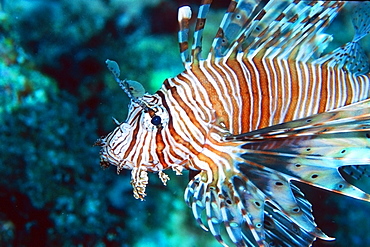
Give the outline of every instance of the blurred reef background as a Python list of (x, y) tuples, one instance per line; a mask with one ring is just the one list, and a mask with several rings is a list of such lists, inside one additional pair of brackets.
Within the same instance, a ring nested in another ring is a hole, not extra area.
[[(128, 99), (104, 65), (107, 58), (115, 60), (120, 64), (122, 77), (142, 82), (147, 90), (153, 94), (159, 88), (166, 77), (174, 76), (183, 70), (178, 50), (177, 37), (177, 8), (188, 3), (196, 10), (200, 0), (75, 0), (0, 0), (0, 230), (0, 246), (79, 246), (186, 247), (219, 246), (212, 236), (199, 228), (182, 198), (188, 180), (187, 175), (176, 177), (171, 171), (168, 186), (164, 187), (156, 176), (151, 176), (146, 201), (142, 202), (133, 198), (129, 172), (123, 172), (117, 177), (114, 167), (104, 170), (99, 167), (99, 147), (93, 147), (95, 140), (114, 129), (112, 116), (123, 122), (127, 114)], [(313, 205), (314, 214), (319, 226), (330, 236), (337, 236), (337, 241), (330, 243), (318, 241), (313, 246), (370, 246), (370, 223), (369, 219), (370, 204), (308, 187), (299, 185)], [(334, 22), (327, 32), (334, 34), (334, 41), (328, 50), (333, 49), (351, 40), (353, 32), (350, 16), (352, 6), (348, 6)], [(210, 43), (229, 1), (216, 1), (207, 22), (205, 42)], [(370, 57), (370, 41), (368, 37), (361, 42)]]

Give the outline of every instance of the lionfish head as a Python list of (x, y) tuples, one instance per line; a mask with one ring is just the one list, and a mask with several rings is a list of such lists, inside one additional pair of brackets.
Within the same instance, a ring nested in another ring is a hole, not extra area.
[(130, 170), (137, 169), (153, 172), (162, 170), (164, 166), (158, 157), (158, 153), (161, 149), (158, 145), (156, 139), (158, 134), (165, 128), (169, 121), (169, 115), (167, 111), (162, 105), (158, 96), (145, 94), (141, 98), (140, 102), (136, 102), (132, 101), (129, 110), (129, 114), (126, 121), (121, 123), (114, 119), (118, 126), (105, 137), (99, 139), (95, 144), (101, 146), (100, 155), (100, 163), (102, 167), (107, 167), (111, 165), (117, 166), (118, 172), (125, 168)]
[(126, 121), (121, 123), (113, 118), (113, 119), (118, 126), (106, 136), (98, 139), (95, 145), (101, 146), (100, 155), (100, 165), (105, 168), (113, 165), (117, 167), (117, 174), (123, 169), (131, 170), (131, 183), (134, 189), (134, 197), (142, 199), (145, 197), (145, 188), (148, 181), (147, 172), (157, 172), (160, 178), (165, 185), (169, 177), (161, 171), (167, 168), (162, 153), (164, 145), (160, 138), (169, 122), (170, 117), (168, 112), (162, 103), (162, 98), (157, 94), (151, 95), (147, 94), (140, 83), (133, 81), (119, 79), (119, 69), (117, 63), (111, 60), (107, 60), (108, 67), (111, 71), (122, 88), (128, 95), (131, 101)]

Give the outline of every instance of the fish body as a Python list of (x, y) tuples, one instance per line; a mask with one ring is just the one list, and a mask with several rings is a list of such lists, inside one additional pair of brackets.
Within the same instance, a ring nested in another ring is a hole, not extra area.
[(332, 38), (323, 32), (344, 5), (344, 1), (289, 1), (273, 0), (266, 3), (258, 1), (232, 1), (221, 23), (207, 58), (201, 58), (202, 34), (211, 0), (203, 0), (199, 9), (194, 34), (194, 43), (190, 51), (188, 38), (191, 9), (185, 6), (179, 9), (179, 33), (180, 53), (185, 70), (177, 76), (165, 80), (160, 90), (152, 95), (145, 93), (137, 82), (119, 79), (120, 73), (118, 65), (113, 61), (107, 59), (107, 64), (117, 81), (131, 99), (127, 120), (120, 124), (105, 137), (98, 140), (102, 166), (115, 165), (119, 171), (129, 168), (135, 198), (143, 200), (148, 182), (148, 172), (156, 172), (165, 185), (169, 178), (163, 171), (171, 169), (180, 174), (185, 169), (198, 172), (188, 183), (184, 198), (201, 227), (210, 231), (221, 244), (226, 245), (221, 236), (221, 228), (225, 227), (228, 236), (236, 246), (308, 246), (317, 238), (332, 240), (315, 225), (310, 204), (298, 187), (290, 182), (297, 181), (362, 200), (370, 201), (370, 196), (349, 183), (341, 176), (340, 169), (352, 174), (364, 165), (370, 165), (370, 77), (367, 59), (360, 46), (360, 40), (370, 32), (370, 4), (364, 4), (358, 9), (354, 19), (355, 35), (352, 41), (324, 56), (319, 55)]

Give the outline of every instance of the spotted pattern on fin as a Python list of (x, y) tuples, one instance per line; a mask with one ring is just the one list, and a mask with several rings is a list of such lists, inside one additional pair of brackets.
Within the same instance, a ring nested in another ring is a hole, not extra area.
[(356, 7), (353, 9), (355, 9), (352, 20), (356, 32), (354, 37), (353, 42), (357, 42), (368, 34), (370, 33), (370, 3), (366, 1), (358, 3), (357, 3)]
[(245, 27), (245, 25), (251, 21), (252, 12), (256, 9), (260, 1), (259, 0), (244, 2), (246, 1), (237, 1), (233, 0), (230, 4), (227, 11), (224, 16), (217, 33), (213, 42), (212, 47), (210, 54), (213, 57), (221, 57), (225, 55), (230, 47), (233, 41), (238, 37)]
[(242, 147), (247, 150), (242, 156), (251, 167), (255, 167), (263, 158), (263, 171), (278, 171), (284, 174), (283, 180), (297, 180), (318, 187), (326, 189), (355, 198), (370, 201), (370, 195), (361, 191), (344, 180), (340, 174), (338, 168), (347, 165), (366, 165), (370, 163), (370, 154), (367, 149), (370, 144), (370, 104), (370, 100), (366, 100), (358, 103), (329, 112), (323, 113), (310, 117), (240, 135), (226, 138), (229, 140), (248, 141)]
[(352, 17), (353, 25), (355, 29), (355, 34), (353, 40), (349, 42), (343, 46), (336, 49), (330, 53), (313, 62), (319, 64), (327, 63), (327, 65), (331, 67), (335, 67), (339, 69), (343, 68), (355, 75), (363, 75), (369, 73), (370, 69), (370, 65), (369, 60), (367, 56), (361, 47), (359, 42), (363, 38), (370, 33), (370, 2), (360, 2), (356, 7)]

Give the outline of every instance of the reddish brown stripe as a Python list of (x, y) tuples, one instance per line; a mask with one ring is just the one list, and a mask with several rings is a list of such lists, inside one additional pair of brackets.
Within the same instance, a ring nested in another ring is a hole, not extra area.
[(179, 23), (179, 28), (180, 30), (184, 30), (189, 28), (189, 20), (191, 20), (187, 18), (183, 18)]
[(341, 82), (342, 78), (337, 76), (338, 74), (341, 75), (338, 72), (338, 70), (334, 70), (336, 71), (333, 71), (331, 79), (331, 85), (335, 85), (331, 87), (336, 91), (331, 94), (335, 96), (335, 99), (332, 99), (335, 101), (334, 106), (336, 108), (338, 104), (342, 101), (342, 98), (340, 94), (342, 86), (343, 86), (344, 82), (345, 81)]
[(247, 59), (243, 59), (243, 61), (248, 70), (251, 75), (251, 82), (252, 96), (251, 103), (253, 100), (253, 105), (251, 109), (252, 118), (252, 122), (250, 124), (251, 129), (255, 129), (257, 124), (258, 116), (258, 111), (256, 111), (256, 109), (258, 110), (259, 104), (258, 99), (259, 99), (257, 91), (256, 83), (255, 81), (258, 75), (256, 75), (252, 66), (248, 60)]
[(228, 13), (233, 12), (234, 12), (237, 4), (235, 1), (231, 1), (227, 10)]
[(288, 20), (288, 22), (293, 23), (297, 21), (298, 17), (297, 13), (296, 16), (295, 14), (292, 18)]
[(224, 32), (222, 28), (219, 28), (215, 36), (215, 38), (223, 38), (224, 36)]
[(258, 16), (255, 17), (255, 20), (261, 20), (266, 13), (267, 12), (263, 9), (259, 12)]
[[(307, 110), (309, 108), (313, 108), (313, 101), (314, 103), (319, 95), (318, 88), (319, 87), (317, 81), (315, 85), (312, 84), (314, 76), (313, 73), (313, 69), (312, 71), (313, 66), (306, 66), (306, 67), (308, 70), (308, 76), (306, 79), (307, 83), (309, 84), (308, 91), (308, 95), (306, 103)], [(317, 91), (314, 91), (314, 87), (315, 89)], [(308, 83), (309, 82), (311, 83)]]
[(198, 31), (204, 28), (204, 26), (206, 19), (204, 18), (198, 18), (196, 24), (195, 31)]
[(327, 80), (328, 78), (328, 71), (327, 67), (321, 67), (321, 68), (317, 65), (315, 65), (316, 67), (316, 72), (317, 74), (313, 76), (319, 77), (317, 71), (321, 69), (322, 72), (321, 74), (321, 78), (317, 78), (317, 80), (323, 79), (321, 81), (321, 92), (317, 92), (320, 93), (320, 97), (319, 108), (318, 113), (324, 112), (326, 107), (327, 100), (328, 94), (327, 90), (328, 84)]
[(201, 3), (201, 5), (211, 4), (213, 0), (202, 0)]
[(180, 54), (181, 53), (187, 50), (188, 48), (188, 42), (181, 42), (183, 43), (179, 43), (180, 50)]
[(159, 163), (163, 165), (163, 166), (165, 170), (168, 166), (168, 165), (165, 161), (164, 157), (163, 150), (165, 147), (165, 143), (163, 141), (162, 135), (161, 131), (158, 131), (157, 135), (156, 133), (156, 153), (159, 160)]
[(286, 16), (284, 15), (286, 14), (282, 13), (274, 20), (276, 21), (280, 21)]
[(310, 1), (312, 2), (308, 3), (309, 6), (313, 6), (317, 4), (317, 1)]
[[(312, 89), (311, 91), (312, 85), (308, 82), (310, 82), (310, 77), (306, 75), (306, 71), (304, 67), (306, 67), (307, 69), (307, 71), (311, 71), (307, 68), (309, 66), (305, 66), (302, 62), (299, 62), (298, 65), (299, 66), (298, 68), (301, 72), (301, 78), (299, 78), (297, 79), (302, 81), (302, 87), (303, 87), (300, 93), (303, 94), (303, 98), (307, 98), (305, 102), (302, 98), (302, 102), (300, 111), (307, 112), (308, 107), (311, 107), (309, 103), (312, 96)], [(306, 84), (308, 84), (308, 87), (306, 87)]]

